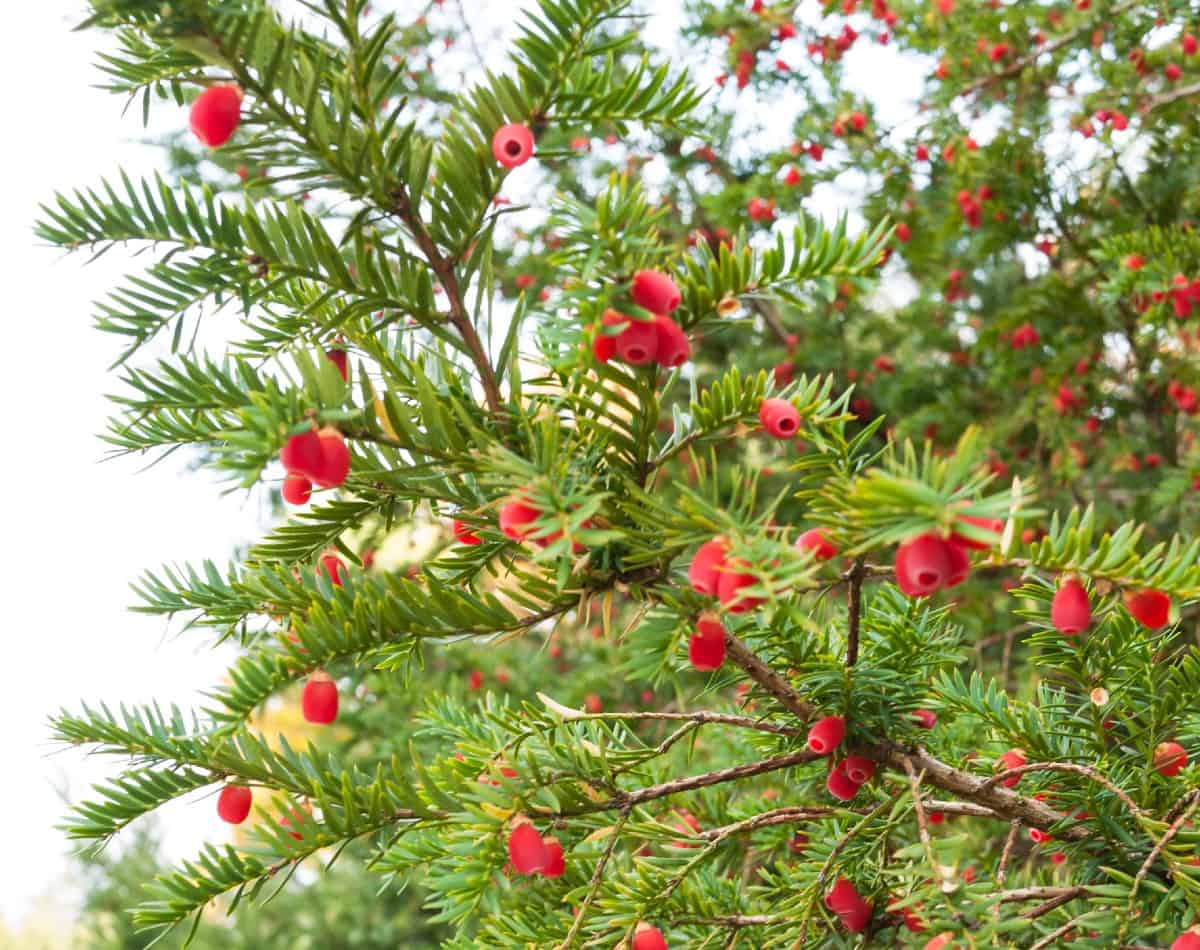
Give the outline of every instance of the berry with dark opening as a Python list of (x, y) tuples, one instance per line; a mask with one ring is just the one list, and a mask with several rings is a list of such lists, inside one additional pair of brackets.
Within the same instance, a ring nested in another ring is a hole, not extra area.
[(1162, 775), (1166, 777), (1174, 777), (1187, 765), (1188, 757), (1186, 750), (1177, 742), (1167, 741), (1158, 744), (1155, 749), (1154, 758), (1154, 767)]
[(615, 339), (615, 349), (617, 358), (630, 365), (647, 365), (657, 358), (658, 332), (654, 322), (630, 319), (629, 324)]
[(303, 718), (311, 724), (330, 724), (336, 720), (339, 707), (339, 699), (336, 685), (326, 674), (316, 673), (307, 680), (303, 689), (301, 702)]
[(1125, 609), (1141, 624), (1150, 629), (1158, 629), (1167, 624), (1170, 615), (1171, 603), (1169, 596), (1161, 591), (1153, 589), (1144, 589), (1137, 591), (1127, 591), (1124, 595)]
[(872, 915), (872, 905), (861, 898), (852, 882), (843, 877), (838, 879), (824, 899), (827, 908), (838, 916), (843, 926), (851, 932), (858, 933), (866, 929)]
[(669, 950), (665, 937), (659, 929), (645, 922), (640, 922), (636, 927), (631, 950)]
[(696, 671), (709, 672), (720, 668), (724, 661), (726, 649), (725, 645), (726, 631), (720, 620), (710, 615), (705, 615), (699, 619), (695, 631), (689, 639), (689, 659)]
[(949, 547), (943, 539), (936, 534), (928, 532), (911, 539), (900, 546), (895, 559), (896, 580), (899, 587), (908, 597), (925, 597), (944, 586), (951, 575), (953, 568)]
[(689, 566), (688, 579), (694, 590), (706, 596), (716, 596), (718, 591), (720, 572), (724, 565), (727, 551), (727, 545), (723, 538), (715, 538), (702, 544), (693, 557)]
[(534, 139), (532, 131), (524, 124), (511, 124), (500, 127), (493, 136), (492, 147), (494, 157), (504, 167), (510, 169), (523, 165), (532, 157), (534, 149)]
[(239, 86), (228, 84), (210, 86), (193, 102), (190, 112), (190, 128), (201, 143), (211, 148), (218, 148), (230, 139), (240, 123), (242, 92)]
[(818, 527), (810, 529), (802, 534), (797, 540), (795, 546), (798, 550), (811, 552), (814, 558), (819, 561), (828, 561), (837, 555), (837, 548), (826, 536), (823, 529)]
[(304, 505), (310, 500), (313, 486), (310, 480), (303, 475), (296, 473), (286, 475), (282, 485), (281, 492), (284, 501), (292, 505)]
[(851, 779), (846, 770), (845, 761), (838, 763), (828, 774), (826, 783), (827, 791), (835, 798), (841, 801), (850, 801), (857, 795), (860, 785)]
[(1056, 592), (1051, 605), (1050, 615), (1053, 626), (1064, 635), (1073, 636), (1087, 629), (1091, 622), (1091, 610), (1088, 594), (1079, 580), (1073, 576), (1063, 582)]
[(680, 366), (687, 362), (691, 355), (690, 341), (680, 326), (669, 316), (658, 314), (654, 317), (653, 325), (656, 335), (656, 360), (661, 366), (672, 368)]
[(550, 860), (550, 853), (544, 840), (533, 825), (523, 821), (511, 830), (508, 841), (508, 851), (510, 863), (516, 872), (522, 874), (531, 874), (543, 872)]
[(766, 431), (776, 439), (789, 439), (795, 436), (800, 424), (800, 414), (794, 405), (790, 401), (779, 398), (764, 399), (760, 407), (759, 416), (760, 421)]
[(655, 270), (641, 270), (634, 275), (631, 287), (631, 295), (637, 305), (656, 314), (670, 314), (680, 305), (682, 298), (679, 288), (670, 276)]
[(808, 734), (806, 743), (809, 750), (819, 755), (828, 755), (843, 741), (846, 731), (845, 721), (843, 717), (837, 716), (826, 716), (816, 722), (811, 728)]
[(230, 784), (225, 786), (219, 794), (217, 802), (217, 812), (220, 819), (231, 824), (241, 824), (248, 816), (252, 807), (253, 793), (248, 786)]
[(848, 756), (842, 763), (848, 777), (857, 785), (861, 785), (871, 780), (875, 774), (876, 766), (872, 760), (859, 756)]

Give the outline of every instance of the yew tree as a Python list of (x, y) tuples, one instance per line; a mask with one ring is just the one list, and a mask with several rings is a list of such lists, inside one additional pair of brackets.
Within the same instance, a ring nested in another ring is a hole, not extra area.
[[(97, 305), (97, 324), (120, 339), (111, 448), (155, 458), (182, 448), (236, 489), (274, 498), (278, 519), (231, 564), (165, 565), (137, 577), (135, 610), (182, 620), (182, 635), (237, 649), (229, 674), (200, 709), (87, 705), (54, 719), (59, 740), (118, 756), (124, 767), (69, 816), (67, 833), (92, 848), (175, 798), (212, 811), (213, 841), (194, 859), (148, 882), (132, 923), (161, 936), (297, 889), (321, 898), (321, 868), (350, 861), (390, 896), (411, 886), (428, 917), (421, 937), (448, 947), (1054, 947), (1200, 948), (1198, 639), (1200, 451), (1196, 447), (1200, 288), (1197, 14), (1189, 3), (924, 0), (750, 3), (535, 0), (517, 11), (503, 53), (463, 3), (92, 0), (86, 27), (107, 33), (103, 82), (143, 116), (175, 120), (170, 175), (137, 182), (120, 172), (46, 203), (38, 237), (68, 251), (136, 247), (148, 265)], [(284, 707), (310, 724), (302, 740), (280, 738), (263, 710)], [(912, 103), (892, 77), (921, 76)]]

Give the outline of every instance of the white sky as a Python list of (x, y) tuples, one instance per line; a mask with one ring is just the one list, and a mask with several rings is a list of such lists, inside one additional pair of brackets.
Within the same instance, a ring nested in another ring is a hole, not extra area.
[[(97, 437), (109, 413), (103, 394), (116, 388), (105, 368), (118, 350), (112, 339), (91, 328), (92, 301), (138, 264), (116, 251), (89, 265), (35, 244), (31, 230), (39, 201), (49, 200), (54, 190), (89, 184), (123, 166), (132, 176), (152, 169), (158, 159), (154, 149), (137, 143), (142, 133), (138, 109), (124, 116), (120, 99), (90, 86), (99, 78), (93, 67), (95, 35), (72, 33), (76, 2), (25, 4), (1, 63), (9, 139), (0, 182), (0, 256), (6, 277), (6, 369), (0, 377), (0, 405), (7, 407), (9, 436), (0, 471), (0, 494), (9, 501), (2, 522), (9, 540), (0, 554), (0, 571), (8, 591), (4, 639), (7, 679), (0, 691), (1, 756), (10, 772), (0, 789), (6, 824), (5, 859), (0, 860), (0, 922), (19, 925), (35, 896), (60, 883), (67, 844), (53, 826), (65, 812), (59, 789), (79, 799), (92, 781), (111, 773), (116, 762), (85, 759), (74, 751), (53, 755), (45, 720), (53, 711), (87, 701), (193, 703), (224, 671), (224, 660), (190, 635), (169, 639), (162, 621), (129, 613), (131, 578), (166, 561), (224, 560), (234, 546), (256, 535), (261, 526), (257, 502), (242, 495), (222, 496), (204, 474), (184, 473), (182, 459), (144, 470), (134, 459), (100, 462), (104, 447)], [(209, 802), (182, 804), (164, 812), (169, 852), (190, 854), (206, 836), (222, 835)], [(919, 72), (872, 44), (866, 80), (886, 78), (886, 107), (903, 108), (919, 81)], [(831, 190), (812, 201), (811, 209), (828, 216), (844, 199)], [(480, 28), (502, 17), (484, 3), (471, 17)], [(666, 12), (648, 36), (673, 36), (674, 17)]]

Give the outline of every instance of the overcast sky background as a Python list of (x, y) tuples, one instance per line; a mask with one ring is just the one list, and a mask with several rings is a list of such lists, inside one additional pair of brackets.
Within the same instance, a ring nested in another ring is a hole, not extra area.
[[(71, 32), (82, 4), (58, 0), (24, 5), (0, 67), (6, 91), (7, 145), (0, 185), (0, 255), (6, 280), (6, 370), (0, 378), (8, 434), (0, 472), (0, 488), (8, 506), (1, 519), (8, 539), (0, 556), (7, 611), (3, 626), (5, 682), (0, 691), (0, 748), (9, 771), (0, 789), (5, 825), (4, 859), (0, 859), (0, 922), (17, 927), (39, 894), (60, 889), (68, 845), (54, 826), (65, 810), (60, 792), (79, 799), (92, 781), (112, 773), (118, 764), (58, 750), (48, 741), (47, 717), (62, 707), (77, 711), (81, 701), (192, 703), (223, 674), (226, 662), (192, 634), (169, 636), (162, 621), (129, 613), (129, 582), (143, 570), (173, 561), (225, 560), (234, 546), (253, 538), (262, 528), (259, 501), (241, 494), (221, 496), (216, 483), (201, 473), (186, 473), (182, 457), (145, 470), (141, 460), (101, 461), (105, 448), (98, 438), (109, 412), (102, 395), (117, 388), (106, 368), (119, 350), (114, 340), (91, 328), (92, 304), (124, 274), (143, 265), (116, 251), (91, 264), (35, 244), (32, 231), (38, 204), (58, 189), (90, 184), (122, 167), (135, 177), (156, 168), (160, 156), (143, 140), (139, 109), (122, 116), (122, 100), (93, 87), (96, 34)], [(911, 110), (922, 70), (871, 43), (862, 51), (861, 82), (886, 92), (880, 116), (891, 126)], [(165, 811), (166, 847), (175, 856), (190, 854), (205, 838), (225, 835), (208, 803), (184, 802)], [(466, 1), (479, 28), (512, 18), (511, 5)], [(160, 105), (156, 125), (161, 129), (186, 125), (186, 112)], [(667, 4), (650, 36), (672, 37), (677, 16), (672, 4)], [(817, 197), (810, 207), (829, 214), (840, 202), (832, 190)], [(779, 128), (780, 145), (788, 141), (786, 127)]]

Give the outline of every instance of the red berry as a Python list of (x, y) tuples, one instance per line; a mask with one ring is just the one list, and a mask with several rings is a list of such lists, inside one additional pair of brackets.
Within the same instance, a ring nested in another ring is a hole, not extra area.
[(541, 872), (543, 876), (550, 878), (557, 878), (562, 876), (565, 871), (565, 858), (562, 846), (558, 839), (553, 837), (546, 837), (544, 841), (547, 854), (546, 864)]
[(316, 430), (309, 429), (299, 434), (289, 437), (280, 452), (280, 460), (287, 473), (303, 475), (311, 479), (322, 470), (324, 458), (321, 440)]
[(779, 398), (764, 399), (760, 407), (759, 418), (762, 425), (771, 436), (778, 439), (789, 439), (795, 436), (800, 424), (800, 415), (797, 409), (787, 400)]
[(860, 132), (865, 129), (867, 122), (867, 117), (861, 112), (855, 111), (850, 114), (849, 120), (851, 125), (854, 130)]
[(826, 716), (816, 722), (809, 731), (806, 744), (809, 749), (818, 755), (828, 755), (844, 740), (846, 730), (845, 721), (841, 716)]
[(519, 824), (511, 831), (508, 841), (508, 852), (510, 861), (514, 870), (521, 874), (530, 874), (542, 872), (548, 865), (550, 858), (549, 851), (543, 838), (531, 824), (524, 822)]
[(632, 943), (632, 950), (668, 950), (668, 945), (661, 931), (657, 928), (642, 921), (637, 926)]
[[(1027, 757), (1022, 749), (1012, 749), (1002, 754), (997, 761), (997, 770), (1004, 771), (1021, 767), (1027, 764)], [(1015, 787), (1020, 781), (1022, 775), (1018, 774), (1003, 779), (1000, 784), (1010, 788)]]
[(322, 430), (319, 436), (322, 458), (320, 468), (310, 476), (317, 486), (324, 488), (336, 487), (344, 483), (348, 475), (351, 463), (349, 450), (341, 433), (335, 429)]
[(541, 513), (529, 503), (528, 499), (510, 499), (501, 507), (499, 515), (499, 526), (502, 532), (509, 538), (518, 542), (525, 540), (534, 530), (532, 526)]
[(532, 157), (534, 149), (534, 139), (532, 131), (524, 124), (511, 124), (500, 127), (493, 136), (492, 149), (495, 159), (504, 167), (510, 169), (523, 165)]
[(293, 505), (302, 505), (307, 503), (310, 499), (313, 487), (311, 481), (305, 476), (298, 474), (288, 474), (284, 479), (281, 491), (284, 501)]
[(687, 335), (673, 319), (666, 315), (656, 314), (653, 324), (656, 335), (656, 360), (662, 366), (670, 368), (681, 366), (691, 357), (691, 347)]
[(876, 764), (872, 760), (859, 756), (848, 756), (842, 763), (847, 777), (857, 785), (862, 785), (871, 780), (876, 772)]
[(797, 540), (795, 545), (798, 550), (812, 552), (814, 559), (820, 561), (826, 561), (838, 555), (837, 549), (827, 538), (823, 529), (818, 527), (804, 532)]
[(1200, 47), (1200, 42), (1194, 34), (1184, 34), (1181, 40), (1181, 44), (1184, 54), (1190, 56), (1195, 55)]
[(1188, 763), (1188, 756), (1186, 750), (1178, 743), (1171, 741), (1158, 743), (1155, 749), (1154, 758), (1154, 766), (1159, 773), (1166, 777), (1172, 777), (1178, 774)]
[(1188, 931), (1177, 937), (1170, 947), (1170, 950), (1200, 950), (1200, 934), (1190, 931)]
[(348, 354), (343, 348), (334, 348), (327, 351), (325, 355), (336, 367), (343, 381), (348, 381)]
[(217, 804), (217, 813), (222, 820), (231, 824), (241, 824), (248, 816), (252, 806), (253, 793), (248, 786), (230, 784), (223, 787), (218, 797)]
[(654, 322), (629, 319), (629, 324), (615, 339), (615, 347), (616, 355), (621, 361), (634, 366), (649, 364), (657, 358), (658, 332)]
[(201, 143), (211, 148), (216, 148), (228, 141), (240, 123), (242, 92), (236, 85), (223, 84), (209, 87), (193, 102), (190, 113), (190, 127)]
[(631, 295), (637, 305), (656, 314), (669, 314), (680, 305), (682, 298), (679, 288), (671, 277), (661, 272), (653, 270), (641, 270), (634, 275), (631, 287)]
[(467, 684), (469, 690), (473, 691), (477, 691), (483, 687), (484, 683), (484, 676), (481, 670), (472, 670), (468, 677)]
[(454, 519), (452, 526), (453, 533), (457, 541), (462, 544), (469, 546), (476, 546), (482, 544), (483, 540), (470, 525), (463, 521), (458, 519)]
[(1163, 592), (1153, 589), (1146, 589), (1138, 591), (1127, 591), (1124, 595), (1125, 606), (1131, 616), (1148, 629), (1157, 629), (1167, 624), (1169, 619), (1171, 604), (1169, 596)]
[(1091, 621), (1091, 610), (1088, 594), (1078, 579), (1071, 577), (1064, 581), (1056, 592), (1052, 602), (1050, 616), (1053, 626), (1060, 632), (1070, 637), (1087, 629)]
[(695, 669), (704, 672), (709, 672), (718, 669), (723, 664), (726, 650), (725, 643), (726, 631), (720, 620), (710, 616), (704, 616), (698, 621), (696, 629), (689, 641), (689, 659)]
[(724, 539), (717, 538), (702, 544), (691, 560), (688, 573), (689, 583), (697, 592), (707, 596), (716, 596), (718, 589), (721, 569), (724, 565), (727, 549)]
[(318, 577), (322, 571), (329, 577), (332, 584), (338, 587), (343, 586), (347, 569), (343, 561), (336, 554), (328, 553), (320, 556), (318, 568)]
[(915, 154), (916, 160), (921, 161), (928, 161), (930, 154), (928, 147), (924, 144), (920, 144), (916, 147)]
[(1182, 70), (1177, 64), (1169, 63), (1164, 70), (1164, 74), (1169, 81), (1176, 81), (1182, 77)]
[(850, 801), (857, 795), (860, 786), (850, 778), (846, 770), (845, 761), (839, 763), (828, 773), (826, 785), (827, 791), (835, 798), (841, 801)]
[(859, 933), (866, 929), (872, 915), (872, 905), (861, 898), (852, 882), (843, 877), (838, 880), (824, 898), (826, 907), (837, 915), (845, 928), (854, 933)]
[(918, 709), (911, 714), (913, 719), (915, 719), (920, 727), (926, 729), (933, 729), (937, 724), (937, 714), (929, 710)]
[(953, 938), (951, 932), (944, 932), (929, 940), (921, 950), (952, 950), (950, 945)]
[(951, 539), (944, 544), (950, 567), (950, 571), (945, 582), (944, 587), (954, 587), (966, 580), (970, 569), (970, 562), (965, 548)]
[(793, 187), (799, 184), (801, 180), (801, 172), (794, 166), (790, 166), (784, 176), (784, 183), (789, 186)]
[(753, 610), (763, 602), (763, 597), (742, 596), (739, 591), (757, 584), (758, 580), (754, 575), (743, 570), (749, 566), (742, 560), (731, 560), (726, 562), (723, 569), (719, 571), (717, 586), (717, 596), (723, 607), (731, 613), (740, 614)]
[(944, 540), (934, 533), (924, 533), (902, 544), (898, 550), (895, 561), (897, 584), (908, 597), (926, 597), (946, 584), (953, 570), (950, 547)]
[(911, 227), (905, 222), (901, 222), (897, 224), (895, 232), (898, 240), (902, 243), (907, 243), (911, 240), (912, 234)]
[(315, 724), (330, 724), (337, 719), (339, 704), (337, 686), (328, 676), (318, 673), (309, 678), (304, 687), (301, 702), (303, 717), (307, 722)]
[(624, 324), (629, 318), (611, 309), (603, 314), (601, 321), (601, 328), (598, 328), (593, 341), (593, 353), (597, 361), (601, 363), (606, 363), (616, 355), (616, 335), (604, 333), (602, 328)]

